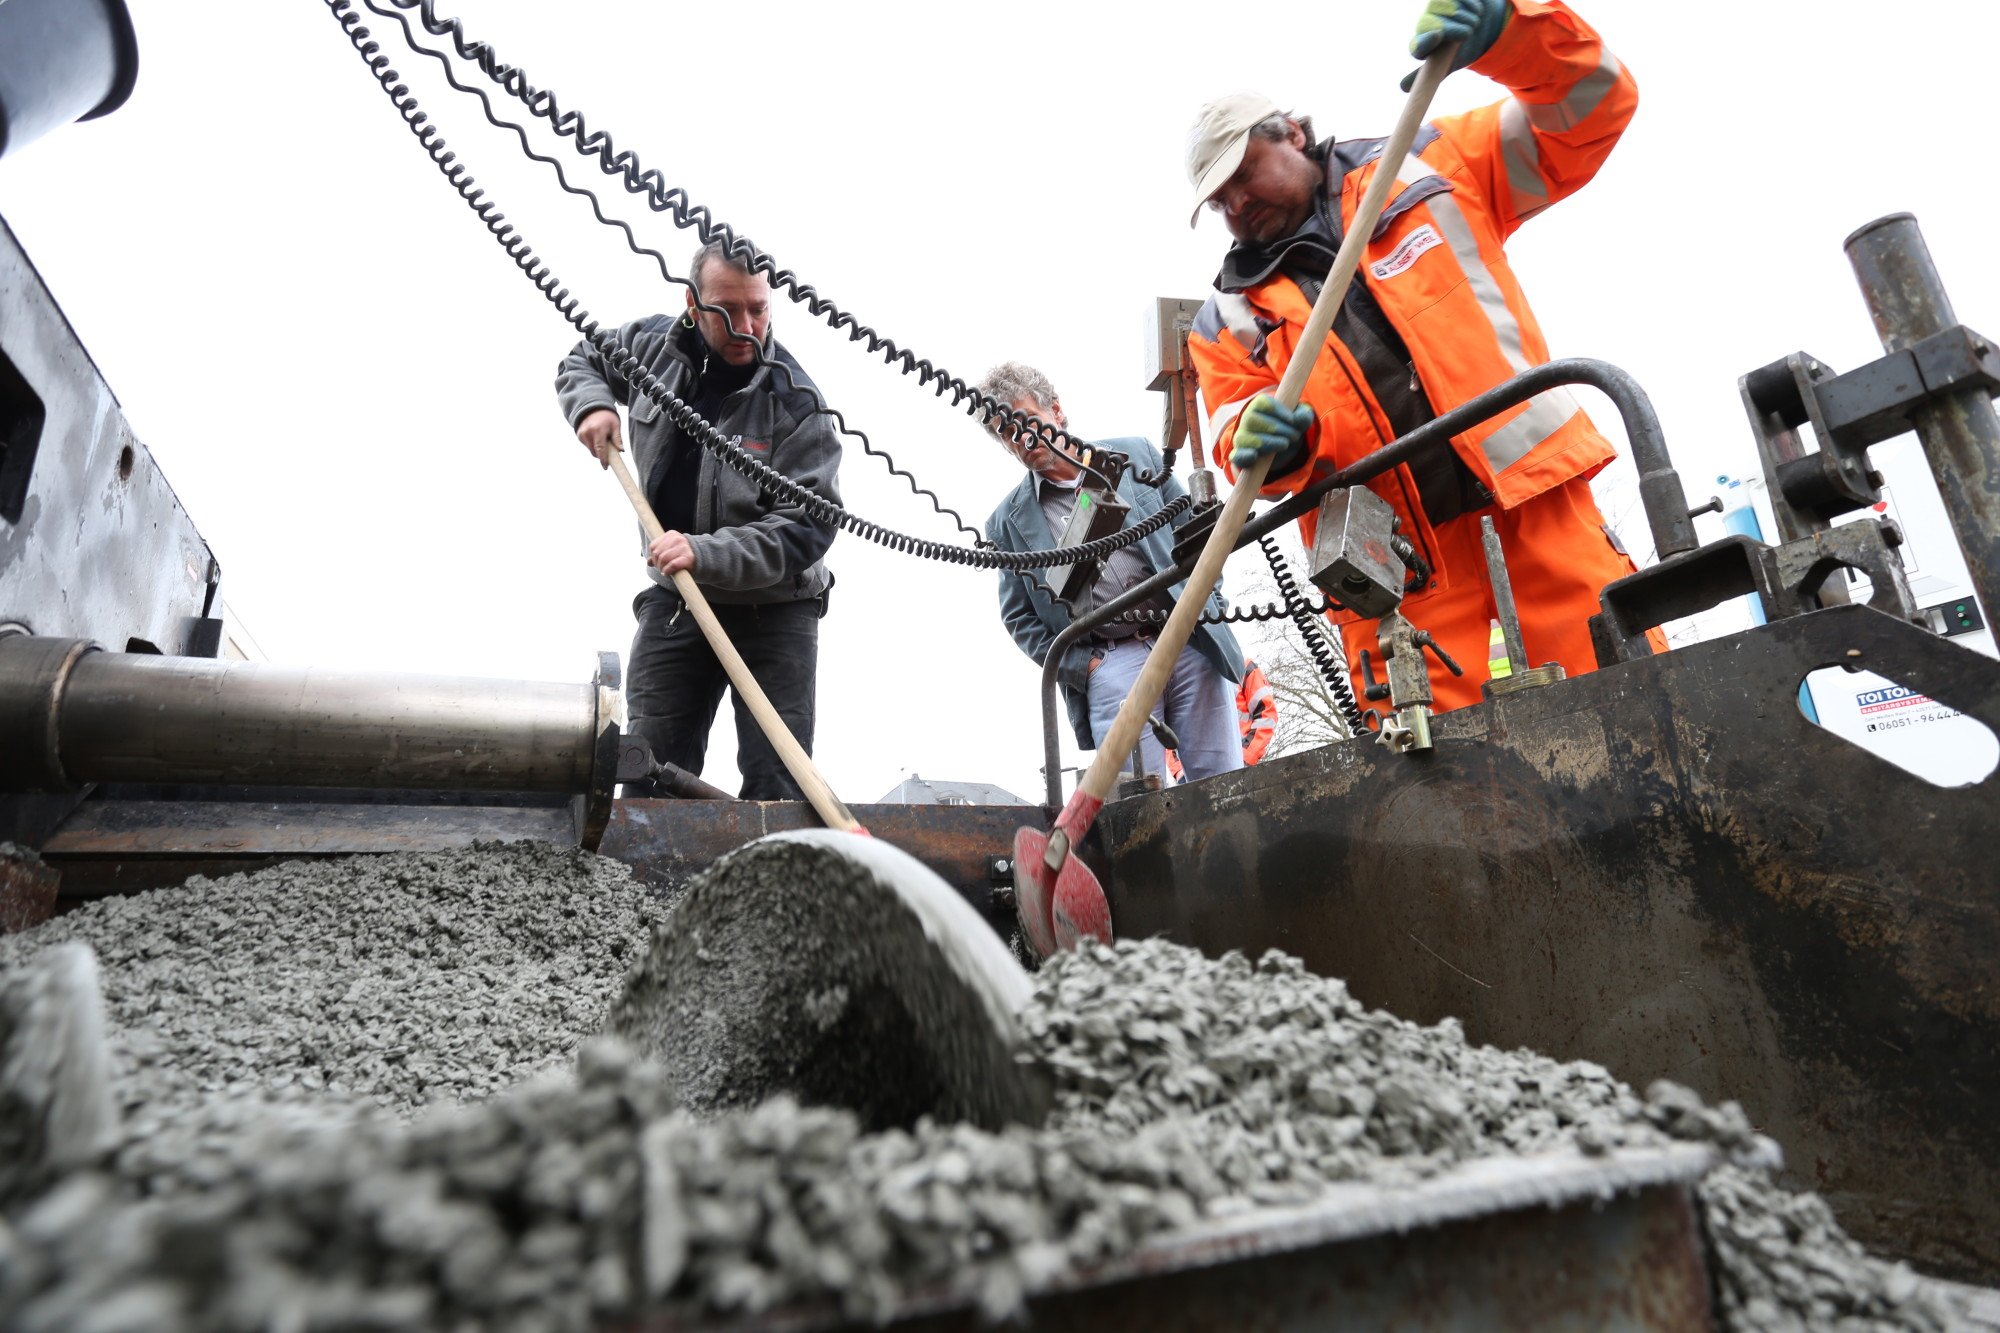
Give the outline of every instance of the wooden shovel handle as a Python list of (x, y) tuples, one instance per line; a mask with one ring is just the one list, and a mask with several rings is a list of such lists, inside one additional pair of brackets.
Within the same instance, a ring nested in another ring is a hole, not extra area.
[[(1271, 465), (1267, 454), (1239, 475), (1176, 605), (1106, 737), (1100, 739), (1096, 757), (1078, 786), (1079, 794), (1101, 802), (1110, 792), (1120, 767), (1153, 710), (1215, 584)], [(1410, 150), (1436, 89), (1448, 72), (1456, 47), (1448, 44), (1429, 57), (1419, 71), (1400, 116), (1350, 224), (1275, 395), (1286, 408), (1296, 407), (1401, 165)]]
[[(735, 690), (816, 812), (828, 827), (845, 832), (865, 832), (819, 773), (740, 657), (693, 578), (684, 570), (673, 573), (672, 582), (725, 671)], [(609, 464), (638, 514), (650, 544), (666, 532), (627, 465), (622, 450), (607, 449)]]

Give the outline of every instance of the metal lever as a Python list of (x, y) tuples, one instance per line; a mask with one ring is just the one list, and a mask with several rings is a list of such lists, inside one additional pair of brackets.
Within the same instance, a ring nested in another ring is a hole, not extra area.
[(1482, 540), (1490, 584), (1493, 590), (1504, 643), (1510, 664), (1515, 669), (1524, 669), (1528, 664), (1517, 610), (1503, 548), (1493, 518), (1489, 515), (1481, 518)]
[(1511, 674), (1502, 679), (1485, 681), (1481, 688), (1483, 697), (1490, 698), (1559, 681), (1564, 678), (1564, 667), (1553, 661), (1531, 669), (1524, 644), (1517, 607), (1501, 541), (1491, 515), (1481, 518), (1482, 540), (1488, 572)]
[(1429, 649), (1454, 676), (1461, 677), (1465, 674), (1462, 667), (1446, 653), (1427, 630), (1418, 630), (1413, 641), (1418, 647)]
[(1390, 689), (1389, 684), (1376, 681), (1373, 670), (1372, 656), (1367, 649), (1362, 649), (1361, 662), (1364, 680), (1364, 697), (1369, 701), (1380, 701), (1389, 697)]

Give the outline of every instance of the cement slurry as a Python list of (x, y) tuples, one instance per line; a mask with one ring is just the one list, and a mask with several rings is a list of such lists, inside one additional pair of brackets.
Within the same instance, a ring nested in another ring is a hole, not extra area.
[[(1569, 1147), (1595, 1152), (1684, 1138), (1748, 1155), (1757, 1142), (1740, 1112), (1663, 1084), (1640, 1096), (1597, 1066), (1467, 1045), (1455, 1022), (1422, 1027), (1358, 1005), (1340, 982), (1312, 976), (1284, 955), (1213, 959), (1153, 940), (1063, 954), (1044, 968), (1022, 1016), (1021, 1056), (1053, 1086), (1054, 1109), (1045, 1125), (992, 1131), (957, 1122), (867, 1133), (851, 1113), (778, 1100), (704, 1116), (677, 1105), (675, 1075), (612, 1039), (584, 1043), (573, 1074), (545, 1074), (508, 1092), (398, 1120), (410, 1097), (272, 1106), (233, 1101), (211, 1116), (198, 1170), (119, 1155), (115, 1170), (76, 1170), (0, 1220), (0, 1326), (30, 1330), (574, 1328), (662, 1301), (723, 1316), (818, 1297), (860, 1318), (884, 1316), (905, 1292), (959, 1282), (998, 1316), (1040, 1277), (1074, 1263), (1107, 1257), (1189, 1222), (1312, 1197), (1331, 1180), (1423, 1180), (1474, 1157)], [(1904, 1268), (1860, 1255), (1813, 1198), (1778, 1192), (1759, 1171), (1715, 1172), (1701, 1193), (1725, 1327), (1946, 1330), (1955, 1312)], [(373, 1058), (365, 1010), (351, 1039), (314, 1048), (327, 1082), (389, 1091), (343, 1065)], [(398, 1037), (442, 1072), (469, 1050), (448, 1021), (407, 1023)], [(499, 874), (475, 859), (469, 871), (560, 917), (566, 897), (532, 887), (555, 854), (531, 852), (537, 873)], [(542, 1019), (544, 1050), (579, 1039), (597, 1020), (584, 1002)], [(326, 961), (318, 993), (341, 990), (337, 930), (300, 958)], [(414, 1093), (478, 1097), (489, 1085), (432, 1076)], [(486, 901), (488, 914), (522, 923), (531, 909)], [(111, 1004), (114, 1046), (131, 1049), (117, 1028), (132, 1005)], [(185, 991), (164, 985), (159, 1005), (193, 1003)], [(192, 956), (211, 946), (197, 934), (172, 946)], [(7, 968), (45, 938), (10, 945)]]
[(605, 1029), (665, 1066), (682, 1103), (698, 1113), (750, 1106), (777, 1094), (854, 1111), (865, 1129), (911, 1128), (922, 1115), (996, 1128), (1008, 1123), (1039, 1123), (1048, 1109), (1044, 1088), (1014, 1058), (1014, 1014), (1029, 1001), (1029, 981), (999, 941), (956, 892), (914, 858), (884, 843), (821, 830), (766, 838), (728, 855), (694, 883), (668, 919), (656, 926), (647, 956), (613, 1006)]

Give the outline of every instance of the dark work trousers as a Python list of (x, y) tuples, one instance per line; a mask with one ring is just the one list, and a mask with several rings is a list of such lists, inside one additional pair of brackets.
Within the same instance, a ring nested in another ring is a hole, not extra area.
[[(694, 617), (672, 590), (654, 585), (634, 600), (638, 623), (628, 660), (626, 698), (629, 729), (647, 742), (655, 757), (699, 775), (703, 768), (709, 731), (728, 681), (723, 667), (708, 645)], [(711, 604), (717, 618), (754, 678), (801, 746), (810, 754), (813, 744), (818, 623), (824, 607), (820, 598), (801, 601), (755, 605)], [(742, 799), (803, 800), (803, 795), (745, 704), (733, 693)]]

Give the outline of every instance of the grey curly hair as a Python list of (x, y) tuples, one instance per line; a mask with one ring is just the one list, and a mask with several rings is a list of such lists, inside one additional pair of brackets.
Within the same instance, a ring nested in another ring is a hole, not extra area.
[[(977, 387), (979, 391), (997, 400), (1004, 408), (1023, 396), (1031, 399), (1044, 408), (1054, 407), (1057, 395), (1055, 388), (1049, 378), (1036, 368), (1020, 362), (1006, 362), (992, 368)], [(984, 423), (986, 430), (997, 440), (1003, 440), (1002, 428), (1009, 418), (997, 412)]]

